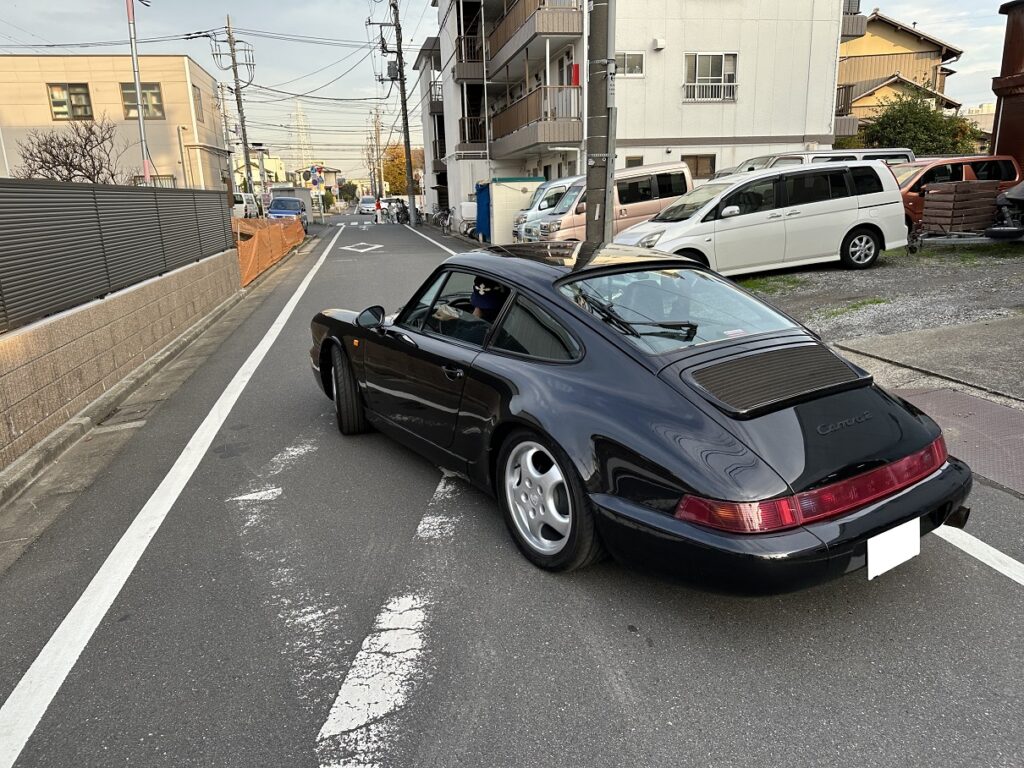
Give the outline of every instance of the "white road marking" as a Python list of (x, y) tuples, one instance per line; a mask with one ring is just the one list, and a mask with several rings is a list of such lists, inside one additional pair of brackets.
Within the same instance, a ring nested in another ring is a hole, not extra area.
[(457, 252), (445, 246), (433, 239), (425, 235), (414, 228), (410, 225), (404, 225), (408, 230), (421, 237), (427, 240), (439, 248), (452, 255), (457, 255)]
[(288, 320), (343, 230), (339, 230), (299, 285), (268, 330), (227, 386), (161, 482), (111, 552), (76, 603), (50, 638), (0, 709), (0, 768), (11, 768), (55, 696), (174, 504), (197, 468), (233, 407)]
[(441, 540), (451, 538), (455, 531), (456, 518), (443, 513), (444, 502), (452, 498), (457, 491), (456, 476), (446, 472), (439, 483), (428, 506), (428, 511), (420, 521), (415, 535), (417, 539), (432, 540)]
[(229, 501), (239, 501), (243, 502), (254, 501), (258, 502), (275, 500), (282, 495), (283, 489), (279, 487), (273, 487), (230, 498)]
[(342, 246), (341, 249), (351, 251), (362, 254), (381, 248), (383, 246), (379, 244), (373, 244), (362, 242), (347, 246)]
[(961, 529), (945, 526), (941, 526), (933, 531), (939, 537), (979, 560), (1024, 587), (1024, 564), (1012, 558)]

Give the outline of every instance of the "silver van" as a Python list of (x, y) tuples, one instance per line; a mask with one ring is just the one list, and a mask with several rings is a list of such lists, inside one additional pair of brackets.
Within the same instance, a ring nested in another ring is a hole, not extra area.
[(889, 164), (912, 162), (916, 159), (914, 152), (908, 148), (875, 148), (873, 149), (855, 149), (823, 150), (807, 152), (792, 152), (764, 155), (750, 158), (734, 167), (719, 170), (713, 178), (720, 178), (735, 173), (743, 173), (768, 168), (832, 162), (848, 162), (866, 160), (879, 160)]
[(551, 212), (568, 189), (576, 183), (585, 180), (585, 176), (574, 176), (545, 182), (537, 188), (528, 206), (520, 210), (514, 220), (513, 229), (513, 242), (520, 242), (524, 240), (525, 229), (528, 223), (534, 221)]

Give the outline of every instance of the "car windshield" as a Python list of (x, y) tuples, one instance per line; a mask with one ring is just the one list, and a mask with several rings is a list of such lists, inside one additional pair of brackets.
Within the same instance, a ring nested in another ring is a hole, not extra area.
[(296, 199), (279, 198), (272, 201), (270, 205), (270, 210), (285, 211), (297, 211), (301, 210), (301, 202)]
[(708, 183), (696, 188), (685, 194), (659, 214), (653, 217), (652, 221), (677, 222), (687, 220), (714, 198), (730, 187), (731, 183), (714, 184)]
[(900, 187), (908, 186), (912, 179), (923, 166), (918, 164), (895, 164), (890, 166), (890, 170), (892, 171), (896, 178)]
[(556, 214), (564, 214), (573, 209), (577, 201), (584, 192), (586, 187), (578, 185), (569, 188), (562, 197), (551, 213)]
[(731, 282), (704, 271), (681, 268), (648, 269), (583, 278), (560, 286), (560, 292), (582, 310), (591, 313), (624, 335), (630, 343), (650, 354), (661, 354), (695, 346), (736, 338), (797, 327), (792, 321), (738, 289)]
[(541, 199), (547, 189), (547, 185), (539, 185), (536, 189), (528, 205), (521, 210), (530, 210), (534, 208)]
[(751, 170), (757, 170), (769, 167), (769, 163), (772, 161), (772, 156), (761, 156), (748, 159), (736, 166), (736, 172), (743, 172)]

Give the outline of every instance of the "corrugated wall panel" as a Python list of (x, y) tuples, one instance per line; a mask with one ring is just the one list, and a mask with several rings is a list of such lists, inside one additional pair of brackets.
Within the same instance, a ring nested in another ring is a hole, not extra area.
[(111, 290), (118, 290), (160, 274), (167, 270), (165, 262), (157, 209), (156, 189), (106, 186), (97, 186), (94, 191), (107, 259)]
[(230, 240), (229, 212), (224, 194), (215, 192), (196, 192), (195, 197), (198, 223), (203, 255), (209, 256), (232, 247)]
[(172, 270), (197, 260), (203, 255), (197, 225), (193, 191), (188, 190), (163, 189), (157, 197), (160, 223), (167, 269)]
[(50, 183), (34, 183), (4, 180), (0, 188), (0, 283), (9, 327), (16, 327), (44, 315), (57, 312), (101, 296), (109, 291), (101, 233), (91, 186)]

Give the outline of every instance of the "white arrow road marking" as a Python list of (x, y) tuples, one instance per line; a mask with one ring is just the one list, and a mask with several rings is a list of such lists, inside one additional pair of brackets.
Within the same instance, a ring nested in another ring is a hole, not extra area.
[[(428, 665), (427, 631), (433, 599), (428, 591), (408, 590), (394, 596), (385, 604), (376, 618), (371, 632), (364, 640), (344, 680), (330, 712), (317, 737), (317, 751), (322, 768), (378, 768), (386, 763), (389, 745), (400, 731), (398, 715), (426, 676)], [(416, 534), (419, 539), (446, 540), (454, 535), (456, 519), (443, 513), (445, 506), (457, 496), (458, 487), (454, 477), (446, 472), (437, 486)]]
[(383, 246), (379, 244), (358, 243), (348, 246), (343, 246), (342, 249), (352, 251), (358, 253), (364, 253), (378, 249)]
[(0, 709), (0, 768), (11, 768), (87, 644), (200, 463), (241, 394), (279, 335), (342, 232), (340, 229), (301, 282), (263, 337), (229, 383), (161, 482), (120, 539), (80, 597), (43, 648)]

